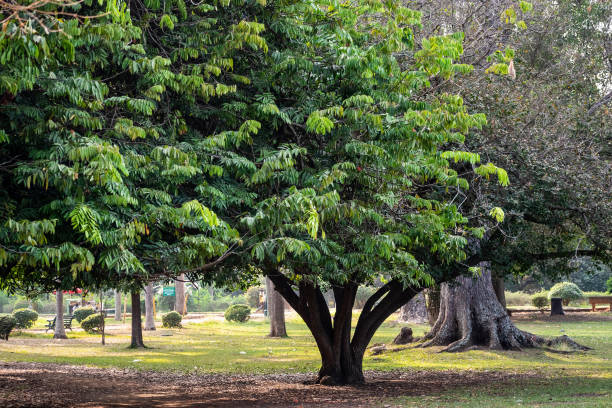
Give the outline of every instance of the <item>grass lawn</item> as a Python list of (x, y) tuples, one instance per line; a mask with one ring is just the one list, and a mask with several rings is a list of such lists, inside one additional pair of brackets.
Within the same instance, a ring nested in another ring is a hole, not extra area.
[[(143, 350), (129, 350), (129, 323), (119, 326), (111, 319), (107, 319), (107, 346), (100, 345), (100, 336), (87, 334), (81, 331), (68, 332), (70, 340), (52, 340), (52, 333), (45, 334), (40, 329), (46, 321), (40, 318), (33, 330), (13, 334), (8, 342), (0, 342), (0, 360), (47, 362), (152, 370), (206, 373), (285, 373), (315, 372), (319, 366), (319, 357), (314, 341), (301, 320), (291, 316), (287, 322), (288, 339), (267, 339), (268, 322), (255, 320), (244, 324), (230, 323), (216, 319), (197, 321), (184, 320), (184, 329), (159, 329), (153, 332), (144, 332), (145, 344), (151, 348)], [(513, 374), (514, 387), (504, 384), (482, 387), (475, 384), (468, 388), (442, 387), (440, 393), (411, 397), (403, 397), (384, 402), (397, 406), (457, 407), (461, 406), (488, 407), (551, 405), (597, 407), (612, 407), (612, 314), (608, 313), (584, 314), (584, 322), (580, 318), (564, 320), (521, 318), (516, 322), (520, 328), (544, 336), (568, 335), (577, 341), (595, 349), (585, 353), (563, 354), (540, 350), (529, 350), (522, 352), (502, 352), (479, 350), (456, 354), (437, 353), (435, 349), (413, 349), (373, 356), (367, 353), (364, 364), (366, 370), (401, 370), (405, 372), (440, 370), (457, 372), (457, 376), (470, 371), (498, 370)], [(394, 316), (380, 328), (372, 343), (390, 343), (401, 327), (393, 322)], [(422, 335), (428, 326), (410, 325), (417, 335)]]

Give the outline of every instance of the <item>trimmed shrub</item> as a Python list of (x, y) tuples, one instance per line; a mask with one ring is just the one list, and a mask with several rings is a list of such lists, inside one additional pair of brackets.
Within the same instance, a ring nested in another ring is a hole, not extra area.
[(612, 293), (612, 276), (607, 280), (606, 284), (608, 293)]
[(562, 282), (554, 285), (550, 290), (548, 296), (549, 299), (556, 298), (561, 298), (563, 301), (563, 303), (566, 307), (570, 301), (579, 300), (584, 298), (584, 294), (578, 286), (571, 282)]
[(179, 313), (175, 311), (172, 311), (163, 315), (162, 316), (162, 327), (169, 328), (180, 328), (182, 327), (181, 323), (182, 319), (182, 317)]
[(96, 313), (92, 306), (88, 306), (86, 307), (81, 307), (75, 310), (74, 309), (73, 315), (76, 320), (80, 323), (86, 319), (88, 317)]
[(18, 309), (13, 312), (13, 316), (16, 321), (16, 327), (20, 329), (27, 329), (33, 326), (36, 321), (37, 321), (38, 317), (38, 313), (30, 309), (21, 308), (23, 309)]
[(225, 311), (225, 319), (228, 321), (232, 321), (239, 322), (243, 323), (249, 320), (251, 311), (247, 305), (243, 304), (238, 304), (232, 305)]
[(549, 304), (548, 292), (544, 291), (532, 295), (531, 300), (532, 305), (537, 308), (542, 312)]
[(7, 340), (8, 342), (9, 335), (13, 328), (17, 325), (17, 321), (14, 317), (9, 315), (5, 315), (0, 317), (0, 339)]
[(102, 326), (103, 322), (103, 317), (99, 313), (95, 313), (90, 315), (83, 319), (80, 323), (81, 328), (88, 333), (101, 333)]

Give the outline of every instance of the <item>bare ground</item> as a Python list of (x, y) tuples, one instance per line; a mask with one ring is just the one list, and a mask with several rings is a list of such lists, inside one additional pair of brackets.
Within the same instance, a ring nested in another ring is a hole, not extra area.
[(198, 375), (99, 368), (53, 364), (0, 362), (0, 407), (6, 408), (21, 407), (230, 407), (362, 407), (381, 406), (384, 399), (402, 396), (435, 395), (453, 388), (477, 383), (481, 385), (511, 381), (527, 376), (493, 371), (416, 371), (366, 372), (367, 385), (359, 387), (330, 387), (311, 384), (313, 376), (308, 374), (245, 375)]

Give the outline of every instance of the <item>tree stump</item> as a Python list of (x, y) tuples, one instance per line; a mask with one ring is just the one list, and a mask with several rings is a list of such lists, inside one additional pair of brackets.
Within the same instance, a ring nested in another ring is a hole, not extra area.
[(561, 298), (551, 298), (551, 316), (556, 315), (564, 315), (562, 300)]
[(393, 344), (400, 345), (412, 343), (414, 341), (412, 329), (408, 327), (403, 327), (400, 332), (395, 338), (393, 341)]

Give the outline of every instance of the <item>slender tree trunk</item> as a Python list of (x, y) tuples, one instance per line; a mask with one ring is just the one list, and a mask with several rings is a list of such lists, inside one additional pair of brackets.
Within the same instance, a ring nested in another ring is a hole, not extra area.
[(144, 330), (151, 331), (156, 330), (154, 318), (154, 308), (153, 304), (154, 300), (153, 284), (149, 283), (145, 288), (145, 323)]
[(270, 321), (270, 330), (269, 337), (287, 337), (285, 321), (285, 303), (283, 298), (274, 288), (273, 282), (268, 278), (266, 278), (266, 290), (268, 310), (268, 314)]
[(132, 312), (131, 335), (131, 343), (130, 348), (144, 348), (145, 346), (143, 341), (142, 328), (141, 312), (140, 303), (140, 290), (135, 290), (131, 292)]
[(100, 292), (100, 306), (101, 326), (101, 341), (102, 345), (105, 345), (105, 317), (104, 309), (103, 292)]
[(121, 321), (121, 295), (120, 291), (116, 290), (115, 291), (115, 314), (114, 319), (117, 321)]
[(185, 275), (181, 274), (177, 280), (175, 280), (175, 310), (182, 315), (186, 315), (185, 300)]
[(454, 352), (463, 351), (478, 347), (485, 347), (491, 349), (507, 349), (520, 350), (525, 347), (531, 347), (548, 346), (563, 343), (577, 349), (587, 349), (574, 342), (567, 336), (563, 336), (550, 340), (519, 330), (512, 322), (505, 309), (499, 302), (492, 286), (490, 267), (488, 263), (481, 263), (482, 274), (476, 279), (460, 275), (453, 283), (442, 283), (441, 288), (441, 303), (439, 316), (429, 333), (425, 337), (426, 341), (421, 347), (436, 346), (446, 346), (443, 351)]
[(59, 288), (56, 292), (56, 321), (55, 325), (53, 339), (67, 339), (67, 337), (64, 326), (63, 319), (64, 315), (63, 310), (63, 293)]

